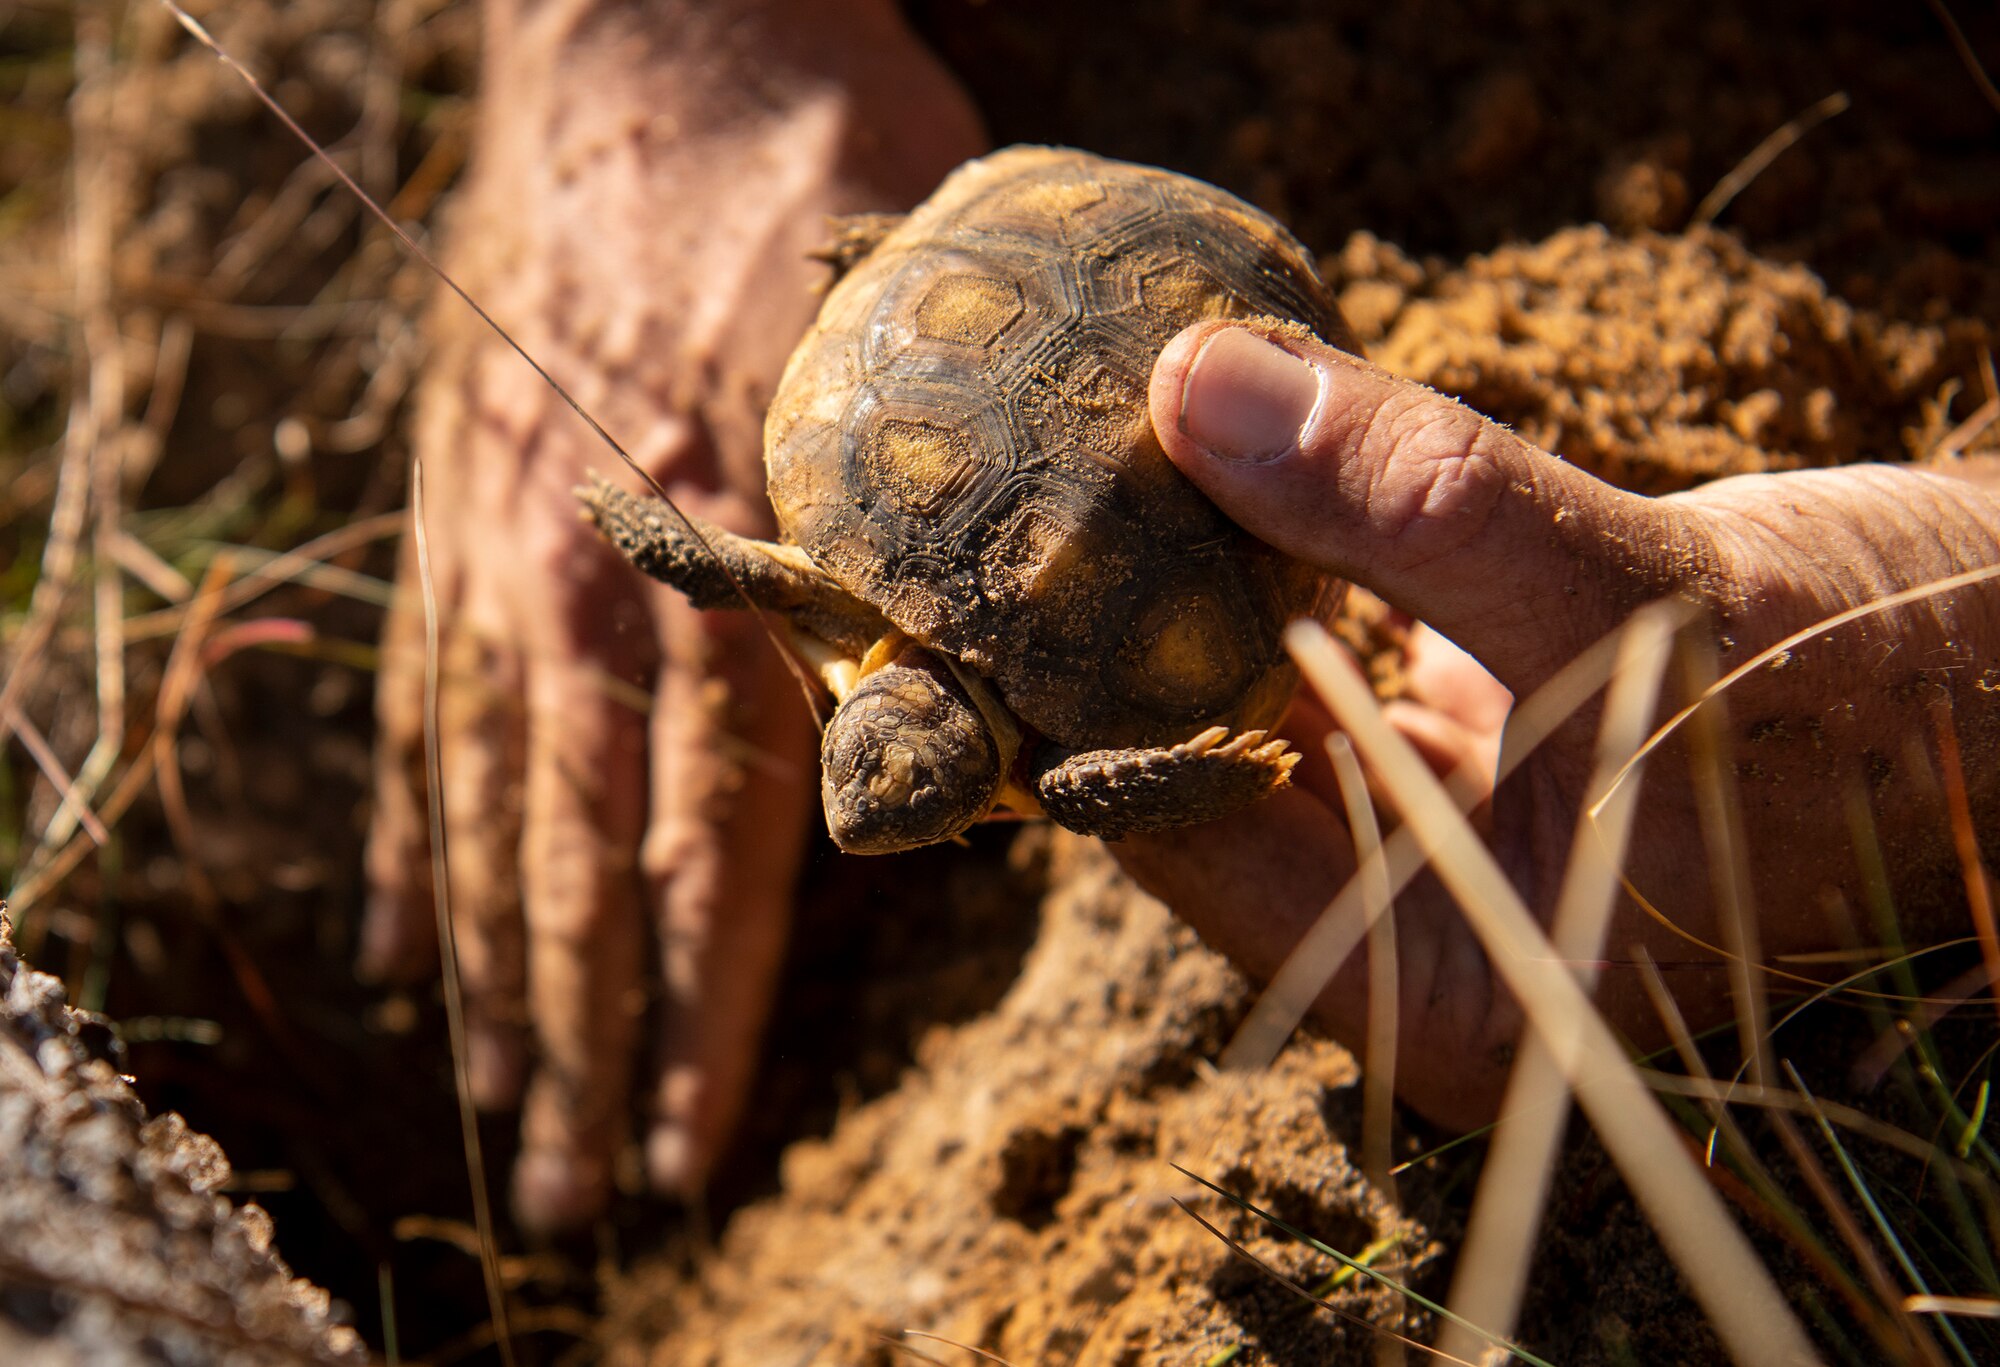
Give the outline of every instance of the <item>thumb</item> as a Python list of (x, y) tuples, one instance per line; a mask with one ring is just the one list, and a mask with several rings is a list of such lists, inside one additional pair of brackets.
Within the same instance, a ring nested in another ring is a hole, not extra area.
[(1154, 366), (1149, 400), (1155, 432), (1173, 462), (1242, 527), (1280, 550), (1364, 585), (1468, 650), (1520, 697), (1640, 605), (1689, 583), (1712, 560), (1692, 519), (1678, 506), (1618, 491), (1515, 436), (1510, 430), (1437, 393), (1277, 323), (1210, 323), (1188, 327), (1169, 344)]

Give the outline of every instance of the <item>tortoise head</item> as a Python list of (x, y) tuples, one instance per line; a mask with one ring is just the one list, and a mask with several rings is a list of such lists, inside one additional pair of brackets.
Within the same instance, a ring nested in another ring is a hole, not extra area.
[(829, 831), (842, 851), (858, 854), (891, 853), (941, 841), (959, 833), (988, 813), (1005, 776), (999, 744), (978, 708), (946, 665), (928, 650), (911, 646), (861, 680), (828, 721), (822, 744), (822, 802)]

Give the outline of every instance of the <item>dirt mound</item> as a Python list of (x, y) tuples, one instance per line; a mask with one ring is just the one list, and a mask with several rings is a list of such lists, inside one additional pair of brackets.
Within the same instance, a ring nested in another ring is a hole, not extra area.
[(1947, 432), (1950, 403), (1993, 335), (1985, 324), (1965, 318), (1934, 325), (1899, 322), (1842, 302), (1811, 270), (1759, 257), (1733, 236), (1713, 231), (1619, 237), (1598, 224), (1473, 257), (1458, 265), (1420, 264), (1368, 234), (1357, 234), (1324, 266), (1341, 287), (1341, 305), (1377, 363), (1455, 396), (1607, 480), (1642, 492), (1663, 493), (1726, 475), (1929, 455)]
[(66, 1008), (62, 982), (26, 967), (14, 952), (7, 922), (0, 914), (0, 1360), (23, 1367), (158, 1362), (193, 1367), (203, 1364), (360, 1363), (368, 1359), (358, 1334), (332, 1321), (328, 1293), (294, 1277), (272, 1247), (272, 1220), (256, 1205), (236, 1206), (218, 1192), (232, 1171), (219, 1146), (172, 1114), (152, 1119), (114, 1065), (117, 1038), (102, 1022)]
[[(1187, 1364), (1251, 1346), (1279, 1361), (1360, 1361), (1373, 1350), (1371, 1331), (1312, 1310), (1174, 1207), (1179, 1197), (1258, 1256), (1310, 1287), (1340, 1269), (1171, 1171), (1174, 1159), (1355, 1256), (1386, 1238), (1394, 1244), (1380, 1264), (1420, 1283), (1433, 1280), (1439, 1245), (1363, 1180), (1346, 1154), (1360, 1120), (1354, 1061), (1336, 1045), (1304, 1040), (1263, 1074), (1221, 1077), (1200, 1061), (1214, 1057), (1251, 1000), (1242, 978), (1119, 874), (1099, 846), (1059, 834), (1029, 832), (1022, 842), (1052, 841), (1050, 885), (1036, 942), (1011, 989), (991, 1012), (961, 1026), (934, 1028), (897, 1090), (846, 1115), (827, 1139), (797, 1142), (782, 1160), (782, 1193), (734, 1217), (716, 1254), (696, 1280), (641, 1275), (616, 1296), (611, 1320), (615, 1360), (660, 1364), (856, 1363), (901, 1359), (888, 1345), (907, 1330), (979, 1347), (1016, 1363)], [(1407, 1332), (1420, 1328), (1409, 1304), (1364, 1278), (1347, 1277), (1329, 1299), (1366, 1322)]]

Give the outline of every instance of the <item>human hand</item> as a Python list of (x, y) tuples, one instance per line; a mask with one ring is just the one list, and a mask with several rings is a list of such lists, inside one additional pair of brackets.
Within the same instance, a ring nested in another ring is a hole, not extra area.
[[(786, 932), (791, 888), (817, 785), (809, 711), (753, 617), (693, 612), (675, 593), (644, 582), (577, 516), (571, 489), (611, 456), (499, 339), (447, 298), (416, 426), (442, 635), (439, 712), (450, 887), (467, 1008), (470, 1087), (482, 1108), (524, 1107), (515, 1210), (535, 1230), (577, 1225), (604, 1205), (641, 1055), (652, 1069), (646, 1159), (652, 1185), (678, 1194), (701, 1186), (742, 1105)], [(971, 108), (883, 0), (827, 8), (799, 0), (536, 7), (495, 0), (486, 7), (485, 89), (474, 171), (459, 200), (451, 263), (456, 278), (607, 426), (684, 507), (741, 533), (770, 535), (761, 457), (762, 412), (789, 351), (814, 315), (827, 215), (908, 207), (983, 143)], [(378, 798), (367, 861), (372, 895), (359, 956), (365, 974), (412, 981), (435, 965), (422, 769), (424, 643), (410, 545), (387, 635), (379, 696)], [(639, 1037), (648, 1018), (660, 1032), (649, 1051)]]
[[(1154, 427), (1171, 458), (1236, 521), (1274, 546), (1364, 585), (1462, 648), (1418, 634), (1409, 700), (1391, 705), (1390, 718), (1442, 769), (1471, 754), (1492, 765), (1501, 713), (1646, 602), (1677, 596), (1703, 608), (1724, 670), (1834, 613), (2000, 559), (2000, 500), (1985, 487), (1933, 472), (1877, 466), (1730, 479), (1664, 499), (1618, 492), (1443, 396), (1323, 345), (1246, 325), (1205, 323), (1184, 331), (1157, 360), (1150, 395)], [(1838, 905), (1864, 906), (1862, 861), (1853, 853), (1850, 795), (1866, 795), (1900, 908), (1951, 907), (1959, 876), (1930, 741), (1933, 699), (1950, 703), (1977, 830), (2000, 832), (2000, 671), (2000, 585), (1985, 583), (1884, 611), (1818, 636), (1728, 690), (1728, 731), (1765, 961), (1843, 943)], [(1127, 869), (1255, 977), (1269, 977), (1356, 865), (1330, 769), (1315, 762), (1326, 723), (1305, 705), (1290, 730), (1307, 757), (1294, 788), (1224, 822), (1112, 846)], [(1597, 1002), (1611, 1023), (1641, 1049), (1664, 1043), (1664, 1031), (1633, 968), (1635, 946), (1663, 963), (1694, 1029), (1730, 1015), (1719, 928), (1687, 749), (1672, 739), (1649, 760), (1626, 875), (1670, 926), (1624, 896), (1616, 910)], [(1523, 1017), (1441, 885), (1424, 876), (1399, 897), (1399, 1091), (1418, 1112), (1464, 1129), (1493, 1118)], [(1592, 765), (1597, 709), (1590, 707), (1555, 731), (1473, 814), (1504, 867), (1544, 919), (1551, 912)], [(1313, 1013), (1336, 1036), (1358, 1046), (1367, 1020), (1366, 956), (1354, 955), (1318, 996)]]

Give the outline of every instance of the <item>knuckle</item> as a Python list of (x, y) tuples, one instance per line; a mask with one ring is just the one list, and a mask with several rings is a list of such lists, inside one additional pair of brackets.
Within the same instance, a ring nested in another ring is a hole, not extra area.
[(1458, 404), (1427, 395), (1399, 395), (1385, 402), (1371, 419), (1364, 446), (1374, 483), (1369, 492), (1369, 514), (1380, 537), (1416, 560), (1428, 560), (1449, 552), (1478, 534), (1506, 490), (1508, 478), (1497, 444), (1507, 438), (1483, 418)]

